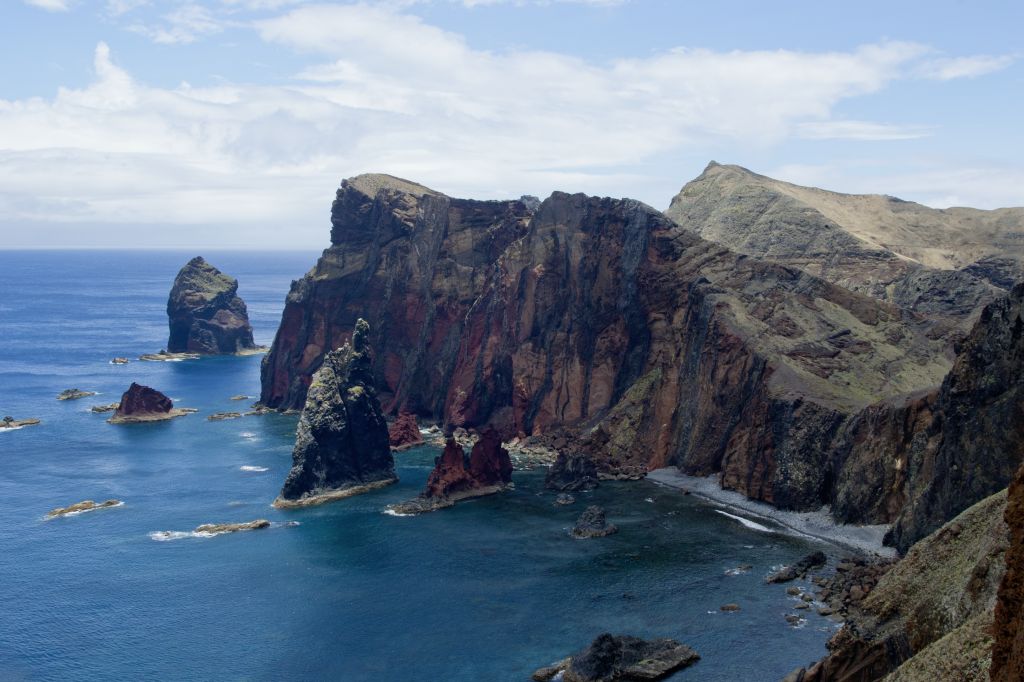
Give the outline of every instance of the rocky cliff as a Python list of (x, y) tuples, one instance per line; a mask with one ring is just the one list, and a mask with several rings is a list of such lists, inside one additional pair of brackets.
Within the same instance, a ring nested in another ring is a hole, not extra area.
[(830, 655), (817, 664), (788, 678), (802, 682), (829, 682), (916, 681), (955, 680), (964, 682), (985, 680), (992, 655), (992, 639), (990, 633), (997, 590), (1004, 575), (1008, 535), (1003, 517), (1007, 498), (1005, 490), (979, 502), (915, 545), (897, 565), (884, 575), (866, 597), (852, 609), (842, 629), (829, 642)]
[(1020, 467), (1009, 489), (1006, 511), (1004, 517), (1009, 529), (1010, 545), (1006, 555), (1006, 572), (999, 588), (994, 617), (991, 674), (991, 682), (1011, 682), (1024, 679), (1024, 467)]
[(237, 294), (238, 281), (226, 275), (199, 256), (189, 261), (179, 272), (174, 281), (167, 304), (170, 332), (167, 350), (173, 353), (187, 352), (209, 354), (231, 354), (255, 349), (252, 331), (248, 318), (246, 305)]
[(666, 214), (687, 230), (737, 251), (772, 262), (798, 267), (834, 283), (919, 312), (969, 321), (985, 304), (1024, 276), (1024, 209), (977, 210), (968, 208), (934, 209), (888, 196), (843, 194), (781, 182), (741, 168), (712, 162), (699, 177), (687, 184), (673, 200)]
[(312, 380), (299, 422), (293, 454), (293, 466), (274, 505), (280, 507), (306, 506), (350, 496), (395, 482), (394, 463), (389, 442), (387, 425), (376, 395), (371, 367), (371, 357), (368, 343), (369, 331), (367, 323), (361, 319), (356, 322), (351, 343), (327, 354)]
[(355, 316), (368, 316), (378, 351), (372, 369), (387, 412), (407, 409), (454, 427), (494, 426), (502, 436), (567, 433), (606, 475), (673, 463), (696, 475), (720, 472), (723, 485), (786, 508), (815, 508), (833, 496), (831, 444), (837, 428), (869, 404), (937, 384), (950, 366), (933, 324), (887, 303), (840, 287), (798, 269), (752, 259), (699, 238), (640, 202), (555, 193), (538, 207), (524, 201), (480, 202), (452, 199), (418, 185), (386, 176), (362, 176), (343, 182), (332, 209), (332, 244), (309, 275), (292, 286), (273, 349), (264, 362), (262, 403), (279, 408), (296, 408), (326, 350), (341, 341)]

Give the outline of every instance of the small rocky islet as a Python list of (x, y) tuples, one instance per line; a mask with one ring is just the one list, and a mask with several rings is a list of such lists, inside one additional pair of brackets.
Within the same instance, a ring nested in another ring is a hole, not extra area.
[(28, 426), (33, 426), (41, 424), (41, 419), (31, 418), (18, 420), (10, 416), (5, 416), (0, 422), (0, 429), (16, 429)]
[(197, 411), (191, 408), (175, 408), (172, 401), (164, 394), (150, 387), (133, 382), (122, 396), (113, 414), (107, 421), (112, 424), (120, 424), (143, 423), (163, 421), (186, 415)]
[(99, 503), (90, 500), (86, 500), (64, 507), (59, 507), (52, 510), (46, 514), (45, 519), (51, 519), (109, 508), (118, 507), (123, 505), (122, 501), (115, 499), (110, 499)]
[(78, 400), (87, 397), (96, 395), (96, 392), (92, 391), (84, 391), (77, 388), (64, 389), (57, 397), (57, 400), (66, 401)]

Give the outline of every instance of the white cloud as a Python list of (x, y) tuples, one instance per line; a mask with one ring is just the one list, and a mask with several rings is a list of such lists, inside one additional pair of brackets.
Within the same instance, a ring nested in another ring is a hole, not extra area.
[(974, 78), (1007, 68), (1015, 61), (1015, 57), (1011, 55), (978, 55), (962, 57), (934, 59), (928, 61), (921, 65), (920, 72), (924, 77), (937, 80), (950, 80), (960, 78)]
[(52, 12), (61, 11), (67, 11), (69, 8), (69, 0), (23, 0), (26, 4)]
[(145, 36), (157, 43), (168, 44), (191, 43), (202, 37), (221, 32), (225, 24), (223, 20), (206, 7), (193, 3), (186, 3), (161, 16), (162, 22), (156, 25), (137, 23), (128, 26), (129, 30)]
[[(414, 16), (376, 6), (303, 6), (253, 26), (264, 41), (311, 54), (312, 64), (286, 82), (266, 86), (226, 84), (215, 87), (152, 87), (133, 78), (100, 42), (94, 56), (95, 80), (84, 88), (61, 88), (54, 97), (0, 100), (0, 212), (6, 222), (38, 220), (112, 224), (305, 224), (310, 244), (324, 243), (326, 209), (334, 186), (343, 177), (373, 170), (411, 178), (456, 196), (491, 198), (548, 193), (554, 189), (633, 197), (663, 206), (684, 177), (649, 177), (651, 160), (723, 143), (745, 149), (764, 148), (791, 138), (901, 139), (927, 130), (834, 118), (835, 107), (848, 99), (875, 93), (918, 69), (930, 50), (917, 44), (886, 42), (841, 52), (671, 50), (646, 57), (598, 63), (563, 54), (540, 51), (489, 52), (472, 48), (462, 36), (431, 25)], [(169, 15), (155, 39), (180, 43), (221, 29), (225, 17), (199, 12), (188, 2)], [(232, 13), (247, 4), (281, 0), (230, 0)]]
[(798, 134), (805, 139), (823, 140), (832, 139), (842, 139), (868, 141), (880, 141), (914, 139), (926, 137), (932, 134), (927, 126), (914, 126), (896, 125), (854, 120), (834, 120), (832, 121), (817, 121), (802, 123), (798, 125)]

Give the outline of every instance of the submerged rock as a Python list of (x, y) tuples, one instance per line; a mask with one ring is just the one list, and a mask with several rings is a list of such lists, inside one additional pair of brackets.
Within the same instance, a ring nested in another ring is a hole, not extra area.
[(618, 532), (618, 528), (613, 524), (607, 524), (605, 516), (605, 510), (599, 506), (593, 505), (586, 508), (571, 531), (572, 536), (578, 538), (583, 538), (604, 537)]
[(243, 417), (242, 413), (236, 412), (217, 412), (219, 413), (214, 413), (208, 416), (206, 420), (212, 421), (216, 421), (233, 419)]
[(827, 560), (826, 555), (820, 551), (816, 551), (804, 557), (794, 564), (785, 567), (773, 573), (765, 578), (765, 583), (777, 583), (786, 582), (803, 577), (813, 568), (824, 566)]
[(263, 519), (258, 519), (250, 522), (240, 523), (210, 524), (203, 524), (197, 527), (194, 532), (198, 534), (212, 534), (212, 535), (252, 530), (263, 529), (270, 527), (270, 521)]
[(171, 352), (188, 352), (206, 354), (233, 354), (256, 349), (245, 303), (237, 295), (238, 281), (224, 274), (199, 256), (189, 261), (179, 272), (172, 287), (167, 305), (170, 332), (167, 349)]
[(250, 398), (250, 396), (246, 395), (235, 395), (230, 398), (230, 400), (234, 401), (238, 401), (245, 400)]
[(114, 414), (107, 422), (115, 424), (162, 421), (185, 415), (196, 410), (187, 408), (174, 408), (172, 402), (167, 396), (156, 390), (133, 382), (127, 391), (123, 394)]
[(413, 514), (427, 512), (451, 506), (457, 501), (496, 493), (508, 489), (511, 485), (512, 464), (508, 452), (502, 445), (500, 437), (494, 429), (487, 429), (475, 443), (468, 458), (462, 446), (453, 438), (449, 439), (441, 456), (435, 459), (435, 466), (428, 478), (426, 487), (419, 497), (409, 501), (388, 506), (390, 512), (400, 514)]
[(560, 491), (580, 491), (593, 489), (599, 485), (597, 468), (592, 459), (582, 454), (568, 454), (560, 452), (545, 477), (545, 488)]
[(123, 504), (122, 500), (110, 499), (100, 503), (97, 503), (91, 500), (87, 500), (80, 502), (61, 508), (56, 508), (46, 514), (46, 518), (50, 519), (68, 515), (82, 513), (95, 510), (119, 506)]
[(560, 674), (562, 682), (610, 682), (614, 680), (659, 680), (696, 662), (700, 657), (693, 649), (672, 639), (645, 640), (628, 635), (618, 636), (603, 632), (587, 648), (568, 658), (533, 672), (532, 679), (538, 682), (548, 682)]
[(293, 466), (274, 505), (279, 508), (317, 504), (372, 490), (397, 481), (386, 423), (374, 388), (368, 339), (369, 327), (365, 321), (358, 320), (350, 343), (327, 355), (322, 366), (314, 375), (299, 422), (293, 456)]
[(110, 362), (110, 364), (119, 365), (129, 364), (129, 359), (124, 357), (114, 357)]
[(407, 412), (401, 412), (389, 428), (389, 441), (392, 448), (398, 450), (402, 450), (423, 443), (423, 439), (418, 426), (415, 414)]
[(554, 504), (557, 505), (561, 505), (561, 506), (574, 504), (576, 502), (576, 498), (572, 495), (567, 493), (561, 493), (556, 496)]
[(96, 392), (88, 391), (83, 391), (77, 388), (64, 389), (57, 397), (57, 400), (63, 401), (74, 400), (96, 395)]

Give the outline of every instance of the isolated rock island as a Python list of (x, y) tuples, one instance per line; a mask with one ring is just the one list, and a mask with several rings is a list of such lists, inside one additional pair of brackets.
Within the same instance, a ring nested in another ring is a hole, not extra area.
[(123, 394), (113, 416), (106, 420), (112, 424), (138, 423), (162, 421), (185, 415), (196, 411), (190, 408), (174, 408), (173, 403), (166, 395), (152, 388), (133, 382), (127, 391)]
[(179, 272), (174, 281), (167, 304), (170, 332), (167, 349), (170, 354), (183, 353), (210, 354), (243, 354), (263, 351), (255, 345), (245, 303), (237, 294), (238, 284), (237, 280), (223, 273), (199, 256), (189, 261)]
[(361, 319), (356, 322), (351, 342), (327, 354), (322, 365), (313, 376), (299, 422), (293, 456), (293, 465), (273, 506), (284, 508), (318, 504), (373, 490), (397, 482), (387, 425), (374, 388), (369, 343), (369, 325)]

